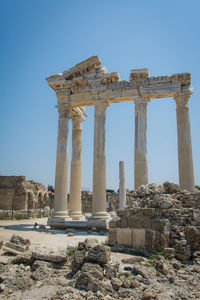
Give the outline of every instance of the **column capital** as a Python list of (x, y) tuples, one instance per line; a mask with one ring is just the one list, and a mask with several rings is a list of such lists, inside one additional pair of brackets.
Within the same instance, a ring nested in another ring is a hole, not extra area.
[(135, 113), (138, 112), (144, 112), (146, 111), (147, 103), (147, 102), (151, 101), (149, 100), (144, 98), (144, 99), (135, 100), (134, 102), (135, 106)]
[(174, 100), (176, 101), (177, 108), (180, 107), (186, 107), (187, 109), (188, 105), (188, 102), (190, 97), (192, 93), (189, 91), (185, 92), (176, 93), (174, 96)]
[(110, 105), (108, 101), (97, 101), (99, 102), (95, 104), (95, 111), (105, 111), (108, 106)]
[(71, 116), (71, 118), (73, 126), (72, 130), (76, 130), (77, 129), (82, 130), (82, 121), (84, 121), (81, 116)]
[(58, 108), (59, 118), (70, 118), (70, 105), (66, 104), (61, 104), (57, 105), (54, 107)]

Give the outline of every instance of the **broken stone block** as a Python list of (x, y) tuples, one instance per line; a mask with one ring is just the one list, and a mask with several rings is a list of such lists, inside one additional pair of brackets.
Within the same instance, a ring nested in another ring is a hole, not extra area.
[(46, 261), (48, 262), (59, 263), (63, 263), (67, 261), (67, 257), (66, 253), (62, 252), (64, 253), (60, 253), (56, 254), (58, 253), (53, 254), (55, 253), (50, 253), (47, 251), (42, 252), (38, 252), (34, 251), (33, 253), (32, 251), (32, 258), (36, 260)]
[(110, 247), (102, 245), (97, 245), (89, 250), (87, 257), (87, 261), (90, 262), (95, 262), (101, 265), (107, 264), (108, 263), (110, 259), (111, 251)]
[(28, 250), (29, 250), (29, 245), (25, 245), (23, 246), (19, 244), (17, 244), (10, 242), (8, 242), (6, 243), (4, 248), (7, 247), (5, 248), (10, 248), (15, 250), (19, 252), (24, 252)]
[(18, 235), (13, 234), (13, 235), (10, 240), (10, 242), (18, 245), (22, 245), (26, 246), (24, 245), (29, 245), (31, 244), (29, 239), (26, 239)]

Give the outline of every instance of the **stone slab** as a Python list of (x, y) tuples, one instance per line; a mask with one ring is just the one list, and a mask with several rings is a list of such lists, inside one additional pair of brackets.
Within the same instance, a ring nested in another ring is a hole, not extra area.
[(128, 228), (117, 228), (117, 244), (125, 245), (130, 246), (132, 246), (133, 242), (132, 241), (133, 236), (132, 231), (132, 229)]
[(133, 247), (138, 249), (146, 247), (145, 246), (145, 229), (133, 229), (132, 232), (132, 245)]

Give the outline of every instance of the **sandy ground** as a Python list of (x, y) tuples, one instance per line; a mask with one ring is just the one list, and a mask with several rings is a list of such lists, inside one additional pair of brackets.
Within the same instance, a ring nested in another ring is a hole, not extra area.
[[(50, 230), (50, 227), (46, 227), (49, 229), (46, 231), (37, 231), (34, 227), (35, 222), (41, 225), (46, 225), (47, 221), (47, 218), (37, 218), (39, 219), (17, 220), (12, 220), (0, 221), (0, 240), (3, 240), (4, 243), (10, 240), (11, 236), (15, 234), (22, 236), (22, 237), (30, 239), (31, 243), (30, 250), (35, 249), (42, 247), (49, 249), (55, 249), (53, 250), (66, 248), (69, 246), (77, 246), (79, 241), (84, 241), (87, 237), (91, 237), (95, 238), (100, 242), (104, 242), (108, 236), (106, 234), (102, 235), (98, 234), (92, 235), (93, 234), (88, 235), (87, 231), (76, 231), (73, 237), (68, 237), (64, 230)], [(2, 249), (0, 253), (2, 255)], [(0, 260), (1, 262), (1, 255)]]

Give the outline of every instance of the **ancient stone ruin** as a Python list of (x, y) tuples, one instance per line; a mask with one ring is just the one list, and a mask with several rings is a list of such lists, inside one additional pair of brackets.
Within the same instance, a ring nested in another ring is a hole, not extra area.
[[(93, 170), (93, 185), (92, 216), (88, 221), (88, 225), (95, 226), (105, 226), (109, 221), (109, 215), (106, 210), (106, 170), (105, 133), (106, 111), (107, 107), (113, 103), (128, 101), (132, 101), (135, 106), (135, 138), (134, 171), (135, 188), (148, 183), (147, 140), (147, 107), (152, 99), (158, 98), (173, 97), (176, 103), (178, 142), (179, 185), (182, 190), (194, 191), (194, 179), (192, 151), (188, 102), (192, 91), (190, 84), (190, 73), (173, 74), (169, 76), (164, 76), (150, 77), (148, 69), (138, 69), (130, 71), (129, 81), (121, 80), (117, 72), (108, 73), (105, 67), (103, 67), (98, 56), (93, 56), (62, 73), (53, 75), (47, 78), (48, 85), (56, 92), (58, 102), (57, 105), (59, 115), (58, 126), (57, 152), (55, 185), (55, 193), (54, 214), (48, 221), (49, 226), (65, 224), (66, 220), (82, 220), (81, 195), (81, 156), (82, 134), (82, 121), (86, 120), (85, 106), (92, 105), (95, 107), (94, 118), (94, 147)], [(69, 206), (67, 203), (68, 181), (68, 125), (71, 118), (73, 126), (72, 131), (72, 157), (71, 164), (70, 197)]]
[(140, 249), (159, 252), (164, 252), (170, 256), (174, 256), (183, 262), (187, 262), (192, 259), (195, 255), (200, 255), (200, 192), (196, 191), (190, 192), (185, 190), (181, 191), (177, 185), (166, 182), (162, 185), (150, 184), (141, 186), (134, 191), (131, 206), (117, 211), (117, 217), (109, 223), (109, 243), (112, 245), (123, 245), (128, 246), (134, 249)]
[(26, 176), (0, 176), (0, 210), (27, 210), (43, 208), (48, 204), (48, 193), (44, 185), (37, 182), (32, 181), (34, 180), (26, 181)]

